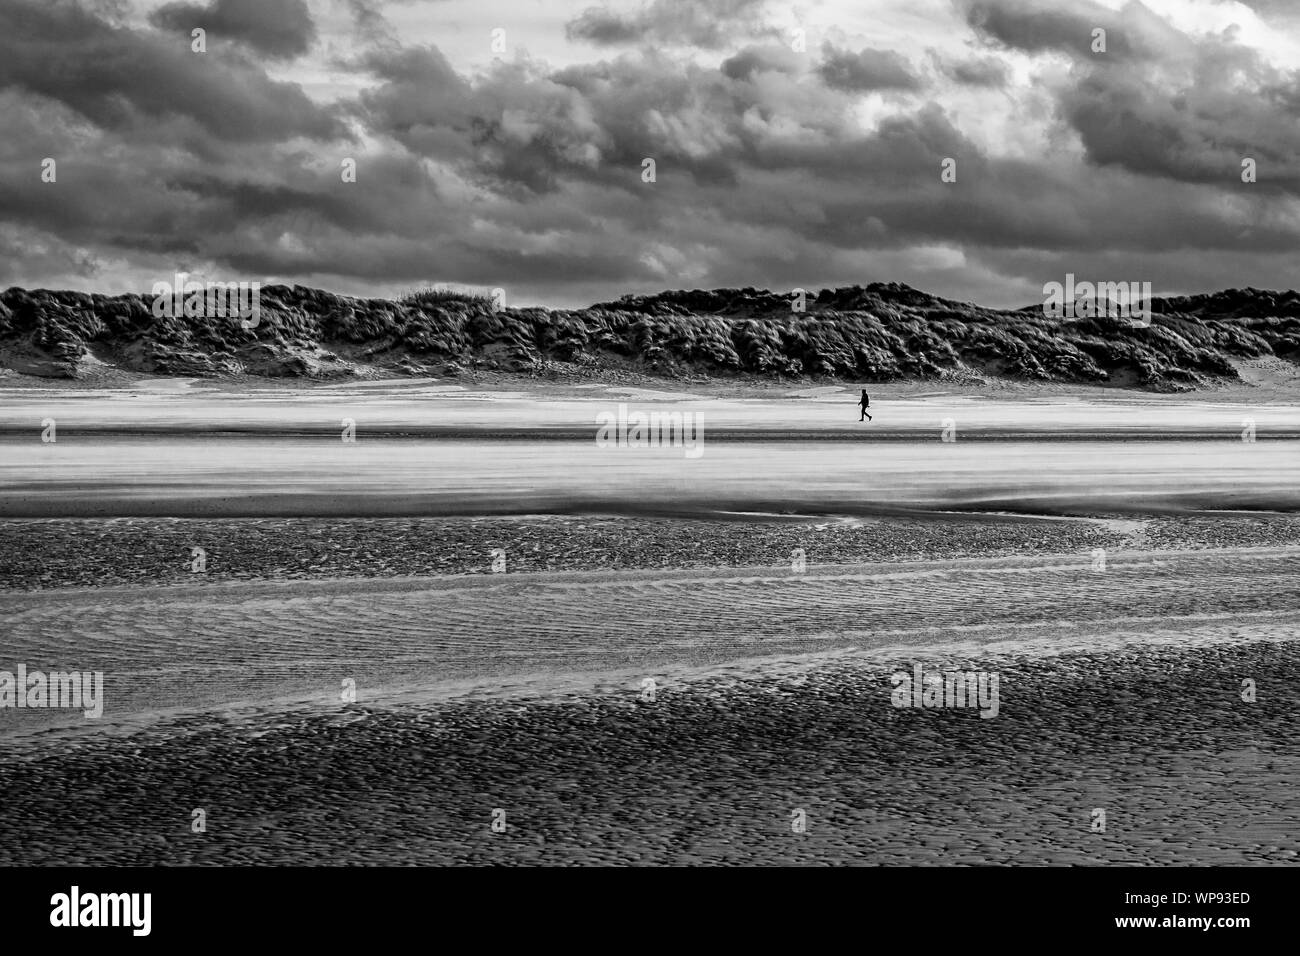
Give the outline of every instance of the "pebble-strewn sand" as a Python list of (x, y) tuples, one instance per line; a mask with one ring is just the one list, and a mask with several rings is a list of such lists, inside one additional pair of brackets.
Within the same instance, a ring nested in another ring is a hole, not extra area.
[[(1300, 644), (1285, 641), (1145, 648), (1051, 658), (1001, 654), (961, 660), (919, 654), (891, 660), (836, 658), (799, 666), (743, 668), (663, 685), (652, 702), (640, 699), (635, 685), (613, 694), (542, 700), (467, 700), (415, 707), (373, 708), (340, 705), (334, 713), (288, 713), (241, 720), (198, 717), (28, 760), (0, 759), (0, 863), (631, 864), (1291, 863), (1300, 854), (1300, 750), (1293, 723), (1300, 696)], [(1001, 713), (991, 720), (970, 711), (903, 711), (890, 706), (888, 673), (928, 658), (1000, 673)], [(1258, 701), (1241, 701), (1241, 678), (1258, 680)], [(206, 811), (206, 833), (190, 832), (195, 808)], [(807, 833), (792, 833), (792, 812), (807, 813)], [(1106, 812), (1105, 833), (1090, 830), (1095, 807)], [(497, 808), (505, 810), (506, 833), (489, 829)]]
[[(490, 573), (493, 548), (505, 550), (510, 572), (626, 570), (760, 566), (787, 563), (794, 548), (804, 548), (809, 564), (1084, 553), (1094, 549), (1259, 547), (1300, 542), (1300, 515), (1162, 516), (1101, 521), (1018, 518), (972, 514), (863, 519), (715, 520), (558, 516), (494, 518), (209, 518), (13, 519), (0, 521), (0, 590), (172, 583), (190, 585), (227, 580), (262, 580)], [(205, 549), (206, 572), (191, 572), (192, 547)]]

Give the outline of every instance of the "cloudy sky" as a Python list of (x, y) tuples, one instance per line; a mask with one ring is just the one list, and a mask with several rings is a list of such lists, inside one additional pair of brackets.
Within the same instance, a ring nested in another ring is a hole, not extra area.
[[(358, 295), (388, 295), (427, 285), (506, 289), (508, 304), (581, 305), (631, 292), (726, 286), (790, 289), (897, 280), (946, 296), (998, 306), (1040, 302), (1043, 283), (1064, 278), (1151, 282), (1156, 293), (1300, 285), (1300, 45), (1300, 3), (1293, 0), (1045, 0), (647, 0), (178, 0), (0, 0), (0, 285), (141, 293), (180, 270), (207, 279), (295, 282)], [(1245, 158), (1255, 160), (1257, 182), (1241, 181)], [(206, 30), (206, 52), (192, 50), (194, 28)], [(955, 160), (956, 182), (942, 180), (944, 160)], [(655, 182), (643, 182), (644, 159), (655, 160)], [(355, 160), (356, 182), (343, 181), (346, 159)], [(1105, 30), (1105, 53), (1093, 50), (1096, 29)]]

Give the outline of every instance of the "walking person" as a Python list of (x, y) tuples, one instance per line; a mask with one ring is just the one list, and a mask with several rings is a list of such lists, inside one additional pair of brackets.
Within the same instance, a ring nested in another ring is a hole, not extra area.
[(870, 405), (869, 398), (867, 391), (864, 388), (861, 393), (861, 397), (858, 403), (861, 410), (860, 422), (865, 419), (869, 421), (873, 418), (867, 411)]

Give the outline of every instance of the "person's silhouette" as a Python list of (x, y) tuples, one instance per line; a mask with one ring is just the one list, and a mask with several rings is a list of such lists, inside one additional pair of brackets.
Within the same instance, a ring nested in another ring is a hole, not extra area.
[(867, 391), (864, 388), (861, 393), (861, 397), (858, 404), (861, 410), (860, 422), (865, 419), (869, 421), (873, 417), (866, 411), (870, 404)]

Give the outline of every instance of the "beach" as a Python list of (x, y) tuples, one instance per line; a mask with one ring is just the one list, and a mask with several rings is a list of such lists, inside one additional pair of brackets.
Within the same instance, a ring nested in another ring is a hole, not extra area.
[[(67, 708), (0, 708), (1, 863), (868, 864), (1288, 863), (1297, 857), (1296, 647), (1300, 631), (1300, 519), (1293, 513), (1296, 407), (1269, 401), (1118, 397), (920, 395), (878, 405), (879, 433), (844, 425), (846, 390), (735, 398), (710, 411), (708, 396), (527, 394), (466, 389), (410, 395), (411, 385), (259, 390), (144, 384), (133, 392), (16, 391), (0, 412), (0, 668), (103, 673), (103, 714), (93, 719)], [(595, 416), (618, 404), (705, 415), (703, 455), (689, 460), (678, 447), (598, 448)], [(997, 676), (997, 714), (959, 706), (898, 706), (895, 676), (920, 669)], [(353, 444), (323, 430), (349, 403), (372, 411)], [(57, 443), (40, 442), (39, 406), (60, 423)], [(969, 427), (947, 442), (940, 423), (954, 408)]]

